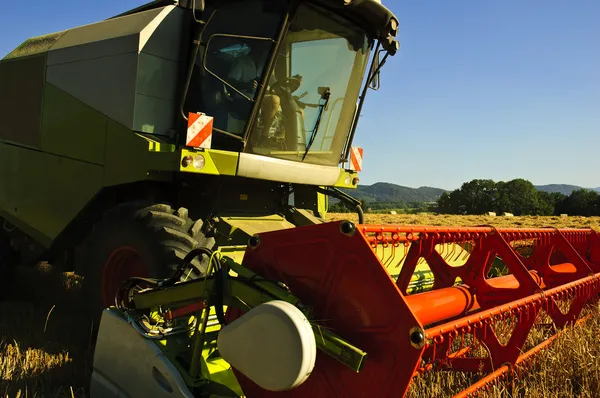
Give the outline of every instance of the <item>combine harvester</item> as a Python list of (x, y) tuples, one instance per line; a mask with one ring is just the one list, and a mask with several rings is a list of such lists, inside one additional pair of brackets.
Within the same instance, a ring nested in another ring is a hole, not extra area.
[[(582, 319), (583, 306), (596, 300), (600, 286), (600, 243), (598, 233), (587, 229), (398, 226), (365, 224), (359, 203), (338, 188), (356, 188), (363, 150), (351, 146), (367, 88), (378, 89), (380, 67), (398, 51), (398, 19), (376, 0), (200, 0), (192, 1), (156, 1), (101, 22), (27, 40), (0, 62), (0, 204), (2, 232), (0, 267), (9, 267), (6, 255), (16, 256), (23, 265), (45, 260), (83, 274), (87, 304), (100, 319), (91, 384), (92, 397), (190, 397), (405, 397), (415, 376), (428, 372), (466, 372), (482, 376), (459, 394), (466, 395), (510, 374), (557, 335), (544, 319), (559, 328)], [(323, 222), (329, 196), (339, 199), (358, 212), (358, 221)], [(527, 342), (531, 330), (550, 332), (542, 342)]]

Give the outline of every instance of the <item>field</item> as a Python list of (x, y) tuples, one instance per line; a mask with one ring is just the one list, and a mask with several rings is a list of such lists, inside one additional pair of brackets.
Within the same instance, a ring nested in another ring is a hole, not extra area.
[[(472, 216), (421, 214), (414, 215), (408, 214), (373, 214), (365, 213), (365, 223), (370, 224), (389, 224), (447, 226), (471, 226), (492, 225), (496, 227), (548, 227), (571, 228), (591, 228), (600, 231), (600, 217), (584, 217), (534, 216), (510, 217)], [(354, 213), (338, 213), (328, 215), (328, 219), (332, 221), (337, 220), (349, 220), (354, 222), (358, 222), (358, 216)]]
[[(41, 264), (36, 270), (19, 270), (19, 277), (9, 299), (0, 303), (0, 397), (83, 397), (87, 395), (93, 351), (92, 330), (94, 326), (90, 318), (86, 317), (78, 306), (80, 295), (81, 280), (77, 275), (56, 273), (49, 265)], [(600, 309), (595, 307), (588, 310), (591, 317), (588, 321), (560, 335), (549, 349), (539, 355), (530, 373), (517, 380), (496, 386), (487, 396), (500, 397), (512, 396), (545, 397), (566, 396), (589, 397), (596, 396), (600, 388), (600, 344), (597, 340), (600, 330)], [(553, 226), (560, 227), (592, 227), (600, 232), (600, 217), (509, 217), (410, 215), (377, 215), (365, 214), (366, 223), (381, 223), (471, 226), (480, 225), (531, 227)], [(451, 396), (466, 379), (457, 376), (444, 381), (434, 377), (423, 377), (416, 380), (416, 385), (410, 392), (411, 397)], [(357, 221), (356, 214), (330, 214), (329, 220), (347, 219)]]

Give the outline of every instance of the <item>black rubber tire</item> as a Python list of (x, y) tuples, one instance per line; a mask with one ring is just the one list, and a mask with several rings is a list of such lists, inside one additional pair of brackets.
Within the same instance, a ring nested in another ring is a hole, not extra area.
[[(85, 246), (82, 264), (77, 267), (84, 278), (83, 284), (87, 307), (97, 315), (101, 314), (102, 309), (114, 304), (113, 288), (124, 280), (134, 276), (156, 278), (167, 278), (191, 250), (198, 247), (214, 248), (214, 239), (205, 237), (201, 231), (202, 221), (195, 221), (189, 218), (187, 209), (181, 208), (176, 210), (167, 204), (125, 203), (107, 211), (102, 219), (94, 226)], [(110, 275), (109, 270), (116, 266), (113, 260), (108, 267), (107, 262), (114, 253), (128, 253), (136, 260), (124, 261), (122, 271), (127, 275), (121, 279), (122, 273)], [(208, 261), (207, 257), (193, 260), (194, 271), (185, 276), (189, 279), (198, 278), (204, 274)], [(103, 275), (113, 282), (110, 288), (103, 284)], [(143, 268), (143, 272), (138, 272)]]

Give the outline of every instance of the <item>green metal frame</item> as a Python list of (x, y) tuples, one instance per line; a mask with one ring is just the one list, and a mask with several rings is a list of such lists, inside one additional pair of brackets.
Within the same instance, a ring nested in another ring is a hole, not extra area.
[[(315, 322), (310, 308), (304, 305), (282, 285), (274, 281), (267, 280), (254, 273), (228, 256), (215, 252), (224, 271), (220, 273), (210, 267), (206, 277), (165, 287), (144, 290), (134, 295), (131, 301), (134, 310), (123, 310), (123, 316), (135, 323), (138, 312), (148, 312), (154, 320), (161, 320), (165, 313), (188, 306), (200, 303), (204, 308), (191, 315), (181, 317), (183, 325), (189, 325), (195, 320), (199, 320), (193, 330), (188, 331), (186, 343), (178, 342), (182, 335), (156, 340), (157, 345), (177, 368), (188, 385), (193, 388), (202, 388), (213, 382), (221, 383), (240, 395), (243, 394), (230, 367), (225, 360), (218, 355), (216, 340), (221, 325), (206, 326), (208, 317), (215, 314), (218, 305), (238, 308), (245, 311), (273, 300), (282, 300), (296, 306), (311, 322), (318, 349), (356, 372), (360, 372), (366, 360), (367, 353)], [(186, 366), (176, 359), (180, 353), (192, 353), (190, 361)], [(234, 252), (240, 248), (233, 248)]]

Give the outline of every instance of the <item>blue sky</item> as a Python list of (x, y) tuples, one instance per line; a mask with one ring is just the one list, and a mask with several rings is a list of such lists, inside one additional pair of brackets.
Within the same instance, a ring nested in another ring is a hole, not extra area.
[[(361, 183), (369, 184), (380, 180), (415, 187), (425, 185), (453, 189), (474, 178), (490, 178), (498, 181), (521, 177), (538, 184), (565, 183), (589, 187), (600, 187), (600, 23), (600, 0), (584, 0), (570, 2), (553, 0), (439, 1), (393, 1), (384, 2), (400, 19), (400, 52), (387, 62), (382, 73), (382, 88), (377, 92), (370, 91), (354, 142), (365, 150)], [(130, 0), (109, 0), (98, 2), (32, 0), (27, 2), (7, 2), (0, 15), (0, 57), (4, 55), (26, 38), (93, 22), (116, 14), (146, 2)]]

